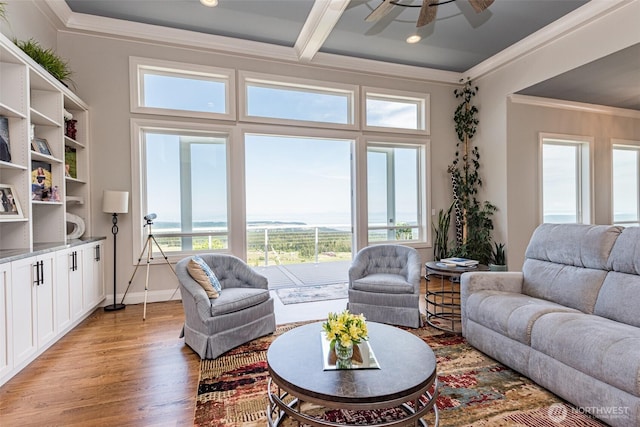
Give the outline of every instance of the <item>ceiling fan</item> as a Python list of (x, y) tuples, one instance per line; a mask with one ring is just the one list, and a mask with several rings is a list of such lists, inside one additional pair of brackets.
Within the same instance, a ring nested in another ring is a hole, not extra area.
[[(421, 27), (427, 25), (435, 19), (437, 11), (437, 6), (453, 2), (454, 0), (445, 0), (440, 2), (432, 0), (423, 0), (421, 5), (417, 4), (404, 4), (399, 1), (401, 0), (383, 0), (383, 2), (366, 17), (364, 21), (371, 22), (376, 21), (387, 15), (394, 6), (411, 7), (421, 7), (416, 27)], [(468, 0), (471, 5), (478, 14), (488, 8), (495, 0)]]

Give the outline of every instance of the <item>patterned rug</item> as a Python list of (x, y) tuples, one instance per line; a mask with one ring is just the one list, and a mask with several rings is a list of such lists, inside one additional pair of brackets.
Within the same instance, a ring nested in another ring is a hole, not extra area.
[[(500, 427), (504, 426), (523, 427), (599, 427), (605, 425), (574, 409), (559, 398), (522, 376), (469, 346), (461, 336), (442, 332), (430, 327), (425, 327), (415, 330), (408, 330), (423, 339), (436, 353), (440, 393), (437, 402), (440, 412), (440, 427), (465, 426)], [(278, 327), (275, 334), (258, 339), (234, 349), (215, 360), (202, 360), (194, 426), (264, 427), (267, 423), (267, 387), (268, 375), (266, 361), (266, 352), (269, 345), (276, 337), (300, 324), (289, 324)], [(312, 408), (309, 413), (326, 420), (357, 423), (361, 422), (388, 421), (402, 416), (402, 411), (395, 409), (380, 411), (327, 411), (322, 408)], [(283, 425), (289, 427), (297, 424), (288, 419)], [(432, 425), (433, 413), (424, 418)]]
[(328, 300), (343, 299), (348, 298), (348, 283), (342, 284), (322, 285), (291, 288), (284, 288), (276, 290), (277, 295), (284, 305)]

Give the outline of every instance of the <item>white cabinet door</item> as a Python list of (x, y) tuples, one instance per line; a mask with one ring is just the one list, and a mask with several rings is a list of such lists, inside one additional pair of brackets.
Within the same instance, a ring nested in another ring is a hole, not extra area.
[(58, 252), (56, 256), (56, 280), (54, 294), (55, 292), (55, 309), (57, 329), (58, 333), (65, 331), (72, 323), (76, 319), (82, 314), (82, 267), (81, 252), (74, 248)]
[(36, 258), (27, 258), (22, 260), (12, 261), (11, 266), (11, 298), (12, 316), (10, 320), (11, 335), (13, 339), (11, 344), (14, 366), (18, 365), (26, 360), (37, 351), (37, 341), (35, 315), (36, 317), (36, 285), (34, 282), (36, 275)]
[(54, 268), (54, 253), (38, 256), (36, 261), (40, 264), (36, 269), (36, 273), (40, 273), (40, 277), (36, 284), (36, 304), (37, 338), (38, 346), (41, 347), (45, 345), (55, 338), (56, 332), (56, 323), (54, 313), (54, 283), (55, 279)]
[(0, 355), (0, 379), (9, 373), (13, 367), (13, 356), (11, 350), (12, 333), (11, 328), (12, 323), (11, 288), (11, 263), (0, 264)]
[(103, 283), (103, 270), (102, 243), (94, 243), (82, 246), (83, 272), (83, 280), (84, 302), (85, 309), (92, 309), (100, 303), (105, 298), (105, 293)]

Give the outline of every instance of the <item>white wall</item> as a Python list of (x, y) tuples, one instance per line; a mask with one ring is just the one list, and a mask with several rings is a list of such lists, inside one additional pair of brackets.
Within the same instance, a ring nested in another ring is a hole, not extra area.
[[(637, 18), (640, 14), (640, 1), (632, 1), (591, 21), (588, 25), (567, 33), (544, 46), (474, 81), (480, 88), (478, 101), (480, 125), (475, 143), (480, 147), (483, 155), (484, 198), (496, 204), (500, 209), (496, 216), (496, 240), (506, 242), (509, 270), (519, 270), (522, 265), (524, 250), (537, 223), (537, 209), (531, 209), (531, 203), (523, 203), (523, 199), (535, 191), (535, 181), (532, 175), (527, 173), (536, 161), (526, 147), (517, 124), (508, 124), (508, 96), (525, 88), (602, 57), (640, 42), (640, 31), (631, 30), (637, 27)], [(578, 134), (585, 133), (578, 127), (574, 131)], [(606, 208), (598, 207), (598, 213)], [(600, 212), (598, 219), (604, 219)], [(593, 123), (583, 122), (585, 126)]]
[[(91, 107), (91, 179), (94, 235), (107, 235), (107, 253), (111, 254), (110, 217), (101, 211), (102, 190), (107, 189), (132, 191), (130, 118), (145, 116), (130, 113), (129, 96), (129, 56), (136, 56), (230, 68), (338, 82), (431, 93), (431, 150), (432, 182), (427, 183), (433, 190), (432, 206), (435, 210), (448, 206), (450, 198), (450, 185), (446, 168), (453, 157), (455, 142), (452, 117), (455, 103), (452, 86), (368, 75), (363, 73), (338, 71), (307, 66), (266, 61), (147, 43), (124, 41), (103, 37), (61, 32), (58, 37), (58, 46), (62, 55), (69, 58), (73, 66), (78, 95)], [(123, 293), (133, 269), (133, 262), (139, 254), (134, 254), (132, 249), (133, 227), (132, 221), (140, 221), (130, 214), (120, 215), (118, 242), (118, 292)], [(164, 264), (151, 266), (150, 290), (156, 293), (157, 298), (169, 297), (176, 286), (175, 278)], [(144, 271), (138, 271), (130, 292), (140, 293), (144, 286)], [(109, 290), (112, 283), (111, 259), (106, 267), (106, 282)], [(431, 259), (431, 247), (421, 250), (424, 260)], [(137, 193), (132, 193), (133, 198), (138, 197)]]
[(3, 0), (6, 5), (6, 14), (8, 22), (0, 20), (0, 32), (10, 39), (17, 39), (23, 41), (33, 39), (40, 43), (45, 48), (56, 49), (57, 34), (57, 30), (54, 24), (43, 12), (36, 3), (30, 1), (18, 0)]

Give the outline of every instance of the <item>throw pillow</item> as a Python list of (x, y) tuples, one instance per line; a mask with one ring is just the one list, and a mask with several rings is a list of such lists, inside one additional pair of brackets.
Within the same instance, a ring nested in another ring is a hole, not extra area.
[(187, 265), (187, 269), (192, 278), (204, 289), (209, 298), (218, 298), (222, 290), (221, 285), (214, 273), (202, 258), (198, 256), (193, 256)]

